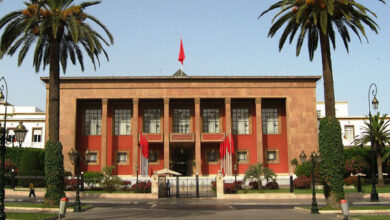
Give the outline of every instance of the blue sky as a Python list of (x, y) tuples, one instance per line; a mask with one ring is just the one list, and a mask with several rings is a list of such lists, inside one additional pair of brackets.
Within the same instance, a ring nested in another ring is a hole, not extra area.
[[(286, 44), (282, 51), (278, 52), (278, 35), (273, 38), (266, 38), (274, 13), (269, 14), (258, 20), (258, 15), (276, 1), (252, 0), (164, 0), (104, 0), (100, 5), (90, 7), (87, 12), (99, 18), (109, 29), (114, 36), (115, 44), (107, 48), (110, 58), (109, 62), (102, 59), (101, 66), (95, 70), (89, 61), (85, 60), (86, 71), (82, 72), (79, 66), (68, 65), (66, 76), (170, 76), (181, 66), (177, 60), (179, 49), (180, 36), (182, 36), (186, 57), (183, 70), (190, 76), (202, 75), (322, 75), (320, 50), (317, 51), (313, 62), (309, 62), (306, 44), (302, 49), (300, 57), (295, 57), (295, 42), (291, 45)], [(389, 114), (390, 104), (390, 86), (389, 88), (390, 77), (388, 65), (390, 60), (390, 28), (389, 23), (390, 19), (389, 6), (371, 0), (359, 1), (378, 14), (377, 22), (381, 29), (378, 35), (367, 30), (369, 44), (364, 39), (362, 45), (357, 37), (353, 36), (348, 55), (340, 39), (337, 39), (336, 51), (332, 51), (333, 66), (336, 100), (350, 102), (350, 115), (366, 115), (368, 110), (367, 96), (369, 84), (374, 81), (378, 87), (379, 111)], [(39, 78), (48, 75), (48, 70), (35, 73), (32, 67), (31, 52), (20, 67), (17, 66), (17, 56), (3, 58), (0, 62), (0, 76), (5, 76), (9, 86), (9, 102), (16, 105), (32, 105), (45, 109), (45, 90), (44, 85)], [(23, 8), (23, 0), (4, 0), (0, 5), (0, 17), (11, 11)], [(322, 80), (317, 83), (317, 101), (323, 101), (323, 84)]]

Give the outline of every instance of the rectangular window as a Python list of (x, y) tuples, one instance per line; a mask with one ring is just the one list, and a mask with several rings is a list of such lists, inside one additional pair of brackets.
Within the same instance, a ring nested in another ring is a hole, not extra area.
[(266, 150), (266, 157), (267, 163), (279, 163), (279, 150)]
[(173, 125), (174, 123), (173, 132), (176, 133), (190, 133), (190, 109), (174, 109), (173, 114)]
[(149, 158), (148, 162), (151, 163), (157, 163), (158, 161), (158, 152), (155, 150), (151, 150), (149, 153)]
[(349, 141), (353, 141), (355, 138), (354, 132), (354, 128), (353, 124), (352, 126), (350, 125), (348, 125), (344, 127), (345, 139)]
[(203, 132), (208, 133), (219, 133), (220, 131), (219, 127), (220, 121), (219, 123), (220, 116), (219, 109), (203, 109)]
[(85, 109), (85, 135), (100, 135), (101, 133), (101, 121), (102, 113), (101, 109)]
[(143, 126), (143, 132), (146, 133), (160, 133), (160, 121), (161, 113), (160, 109), (154, 108), (144, 109)]
[(120, 164), (126, 164), (128, 161), (128, 157), (127, 152), (118, 152), (117, 155), (117, 163)]
[(40, 143), (42, 138), (41, 139), (42, 135), (42, 129), (33, 129), (33, 138), (32, 142), (35, 143)]
[(242, 163), (248, 162), (248, 153), (245, 151), (238, 151), (237, 154), (237, 162)]
[(211, 150), (206, 152), (207, 162), (211, 163), (214, 162), (218, 162), (218, 154), (215, 150)]
[(87, 162), (93, 164), (97, 164), (98, 162), (98, 153), (96, 152), (91, 152), (90, 160)]
[(262, 111), (262, 124), (263, 134), (279, 134), (279, 127), (278, 112), (278, 108), (263, 108)]
[(232, 109), (233, 129), (233, 133), (236, 134), (249, 134), (249, 109), (247, 108), (240, 108), (242, 109), (236, 108), (238, 109)]
[(131, 129), (131, 121), (132, 113), (131, 109), (115, 109), (114, 114), (114, 134), (117, 135), (130, 135)]

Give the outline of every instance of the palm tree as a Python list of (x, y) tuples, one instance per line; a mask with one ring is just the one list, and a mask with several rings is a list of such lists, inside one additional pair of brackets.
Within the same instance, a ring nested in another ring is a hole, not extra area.
[[(19, 49), (18, 60), (18, 65), (21, 65), (30, 48), (35, 44), (33, 60), (33, 66), (36, 72), (49, 65), (49, 105), (48, 109), (49, 131), (49, 135), (48, 139), (52, 141), (59, 141), (59, 105), (60, 95), (59, 91), (60, 75), (60, 63), (65, 74), (68, 58), (75, 65), (77, 60), (80, 65), (83, 72), (84, 68), (83, 55), (82, 48), (91, 60), (96, 69), (96, 60), (100, 65), (99, 56), (103, 52), (108, 61), (108, 56), (102, 45), (102, 43), (108, 46), (113, 43), (113, 37), (104, 25), (96, 18), (85, 12), (87, 7), (99, 4), (101, 1), (84, 2), (77, 5), (73, 4), (74, 0), (30, 0), (25, 3), (26, 9), (12, 12), (4, 16), (0, 21), (0, 31), (3, 27), (4, 29), (0, 42), (0, 58), (4, 55), (14, 55)], [(106, 40), (86, 22), (91, 21), (101, 27), (109, 38), (109, 42)]]
[(370, 16), (377, 16), (371, 11), (364, 6), (353, 0), (280, 0), (261, 14), (258, 18), (269, 12), (276, 9), (280, 10), (273, 18), (273, 23), (267, 36), (272, 37), (283, 27), (285, 27), (279, 41), (279, 50), (283, 49), (282, 48), (288, 37), (290, 45), (297, 35), (296, 56), (300, 54), (301, 48), (306, 36), (308, 44), (309, 57), (312, 62), (319, 41), (321, 49), (323, 73), (324, 90), (326, 117), (335, 117), (335, 101), (331, 58), (330, 41), (334, 49), (336, 48), (335, 33), (335, 28), (342, 39), (347, 52), (349, 50), (348, 45), (351, 40), (349, 30), (352, 30), (361, 41), (361, 34), (367, 39), (364, 25), (368, 26), (371, 30), (377, 33), (378, 26)]
[[(382, 165), (382, 156), (384, 148), (386, 143), (390, 143), (390, 121), (386, 119), (387, 115), (380, 116), (379, 111), (376, 115), (372, 116), (371, 127), (369, 121), (365, 121), (363, 127), (364, 131), (359, 135), (356, 138), (353, 142), (355, 146), (363, 146), (370, 142), (370, 135), (372, 131), (373, 139), (373, 145), (375, 152), (377, 161), (378, 179), (378, 184), (383, 187), (384, 183)], [(386, 159), (385, 157), (384, 155), (384, 159)]]

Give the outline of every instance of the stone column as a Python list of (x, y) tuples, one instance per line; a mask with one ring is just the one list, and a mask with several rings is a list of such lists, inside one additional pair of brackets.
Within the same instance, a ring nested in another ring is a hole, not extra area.
[(136, 165), (138, 165), (139, 167), (138, 160), (139, 156), (138, 151), (139, 147), (138, 146), (138, 141), (139, 137), (138, 133), (139, 125), (138, 127), (139, 115), (138, 111), (139, 109), (139, 100), (138, 98), (134, 98), (133, 101), (133, 114), (131, 130), (132, 136), (132, 159), (133, 163), (132, 170), (133, 175), (136, 175), (137, 170)]
[(169, 170), (170, 150), (170, 137), (169, 118), (169, 98), (164, 98), (164, 123), (163, 127), (164, 131), (164, 168), (168, 168)]
[(194, 99), (195, 103), (195, 157), (196, 173), (197, 171), (200, 176), (201, 174), (201, 125), (200, 102), (200, 98), (196, 98)]
[(158, 189), (159, 191), (158, 182), (158, 177), (155, 173), (152, 177), (152, 182), (151, 180), (152, 184), (151, 189), (152, 198), (158, 198), (158, 193), (159, 195)]
[(102, 99), (102, 105), (101, 132), (101, 170), (103, 170), (107, 165), (107, 127), (108, 109), (108, 99)]
[(220, 172), (217, 174), (216, 181), (216, 189), (217, 199), (222, 199), (224, 196), (224, 189), (223, 176)]
[(262, 129), (262, 113), (261, 98), (257, 98), (255, 99), (256, 109), (256, 131), (257, 143), (257, 162), (263, 163), (263, 161), (264, 157), (263, 152)]

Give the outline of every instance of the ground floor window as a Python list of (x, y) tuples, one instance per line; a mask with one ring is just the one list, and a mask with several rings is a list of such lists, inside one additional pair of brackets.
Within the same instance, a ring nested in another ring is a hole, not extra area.
[(158, 163), (158, 150), (150, 150), (149, 153), (149, 161), (147, 162), (152, 163)]
[(237, 162), (240, 163), (247, 163), (248, 161), (248, 152), (246, 151), (238, 151), (237, 154)]
[(117, 152), (117, 164), (128, 164), (128, 154), (127, 152), (119, 151), (121, 152)]
[(214, 163), (218, 162), (218, 155), (217, 150), (216, 152), (213, 148), (213, 150), (210, 150), (206, 151), (206, 158), (208, 163)]
[(267, 163), (279, 163), (279, 150), (275, 149), (268, 149), (270, 150), (266, 150), (266, 159)]
[(88, 164), (98, 164), (98, 152), (96, 151), (91, 151), (90, 154), (91, 155), (90, 158), (88, 162)]

